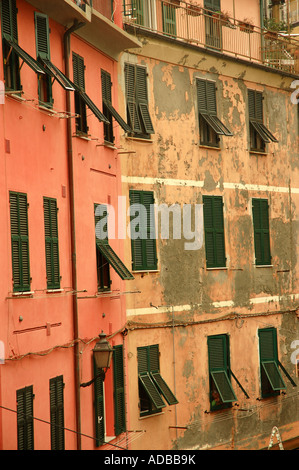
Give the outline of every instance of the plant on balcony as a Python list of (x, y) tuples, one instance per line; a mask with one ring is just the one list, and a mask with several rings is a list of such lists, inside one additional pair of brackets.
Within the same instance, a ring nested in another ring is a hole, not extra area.
[(197, 4), (195, 4), (191, 1), (188, 5), (187, 3), (187, 11), (188, 15), (193, 16), (198, 16), (202, 14), (202, 7)]
[(264, 27), (266, 28), (266, 32), (265, 30), (264, 33), (265, 38), (274, 40), (278, 38), (278, 36), (279, 32), (283, 32), (285, 33), (289, 30), (288, 24), (282, 21), (278, 21), (277, 22), (275, 18), (265, 18), (264, 21)]
[(232, 26), (232, 23), (230, 21), (230, 16), (228, 12), (224, 11), (216, 11), (213, 13), (213, 17), (218, 19), (220, 25), (223, 26), (228, 26), (228, 27)]
[(254, 30), (254, 25), (250, 19), (246, 18), (241, 21), (239, 19), (238, 24), (240, 28), (240, 32), (241, 31), (248, 33), (252, 33)]

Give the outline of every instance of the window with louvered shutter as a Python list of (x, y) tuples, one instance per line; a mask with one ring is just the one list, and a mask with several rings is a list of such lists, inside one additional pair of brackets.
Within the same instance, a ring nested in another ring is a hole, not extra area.
[(96, 367), (95, 360), (94, 363), (94, 377), (96, 377), (94, 384), (94, 410), (95, 428), (96, 448), (102, 445), (105, 439), (105, 421), (104, 398), (104, 382), (101, 374), (101, 370)]
[(21, 90), (19, 59), (18, 55), (8, 42), (18, 43), (17, 13), (16, 0), (1, 0), (1, 13), (2, 39), (3, 60), (4, 70), (5, 88), (11, 90)]
[(148, 103), (147, 72), (145, 67), (133, 64), (125, 64), (125, 75), (126, 91), (127, 109), (128, 123), (134, 133), (142, 137), (148, 138), (149, 134), (153, 134), (154, 130), (149, 110)]
[(258, 330), (259, 342), (260, 370), (261, 392), (263, 398), (279, 394), (280, 390), (286, 389), (286, 386), (283, 380), (280, 372), (278, 366), (279, 365), (277, 349), (277, 333), (275, 328), (267, 328)]
[(51, 450), (64, 450), (65, 446), (64, 416), (64, 389), (63, 376), (60, 376), (50, 379), (49, 383), (50, 393), (50, 409), (51, 431)]
[(206, 264), (207, 268), (226, 267), (225, 244), (223, 210), (223, 202), (221, 196), (203, 196), (204, 226), (205, 238)]
[(13, 288), (14, 292), (30, 291), (30, 277), (29, 254), (28, 220), (27, 195), (22, 193), (10, 192), (10, 211), (11, 233), (12, 262), (13, 284)]
[(124, 377), (123, 354), (123, 349), (122, 345), (118, 345), (114, 347), (113, 354), (113, 366), (114, 388), (114, 427), (116, 436), (120, 434), (126, 430), (126, 419), (125, 398)]
[(84, 73), (85, 68), (84, 63), (84, 59), (80, 56), (74, 53), (73, 54), (73, 81), (76, 87), (75, 96), (75, 112), (78, 116), (76, 118), (76, 131), (80, 133), (87, 134), (88, 131), (87, 122), (86, 103), (84, 102), (80, 93), (85, 91), (85, 77)]
[[(153, 192), (147, 191), (141, 191), (131, 190), (129, 194), (130, 200), (130, 205), (137, 204), (142, 205), (146, 213), (146, 220), (141, 220), (143, 227), (138, 226), (135, 231), (140, 233), (140, 238), (139, 236), (135, 238), (131, 235), (132, 265), (132, 269), (137, 271), (140, 270), (157, 270), (157, 264), (156, 242), (155, 229), (154, 204), (154, 197)], [(131, 222), (135, 217), (131, 216)]]
[(166, 405), (164, 399), (169, 405), (173, 405), (179, 402), (161, 375), (159, 368), (159, 345), (155, 344), (156, 345), (145, 346), (137, 348), (138, 370), (139, 398), (140, 416), (150, 415), (161, 411)]
[(254, 236), (255, 258), (256, 265), (270, 265), (271, 263), (270, 241), (269, 218), (269, 209), (268, 200), (264, 199), (252, 199), (253, 224), (254, 232)]
[(47, 283), (47, 289), (60, 289), (60, 279), (59, 256), (58, 233), (57, 207), (57, 203), (56, 199), (50, 198), (45, 197), (43, 201), (44, 207), (44, 216), (45, 238), (46, 267)]
[(33, 386), (29, 386), (22, 389), (17, 390), (16, 394), (17, 404), (17, 430), (18, 450), (34, 450), (34, 428), (33, 405)]
[(221, 1), (219, 0), (204, 0), (204, 8), (209, 9), (207, 10), (220, 11), (221, 9), (221, 4), (220, 6)]
[(265, 143), (275, 142), (279, 142), (275, 137), (263, 123), (263, 93), (258, 91), (249, 89), (248, 92), (248, 111), (249, 115), (250, 137), (250, 149), (253, 151), (258, 151), (265, 152)]
[(226, 335), (208, 336), (208, 352), (209, 368), (210, 390), (210, 395), (211, 411), (225, 407), (235, 401), (237, 400), (231, 383), (230, 374), (231, 376), (229, 361), (229, 351), (228, 336)]
[(217, 146), (219, 145), (219, 136), (223, 135), (228, 136), (233, 136), (232, 132), (223, 124), (217, 116), (216, 91), (216, 86), (215, 82), (208, 80), (198, 79), (196, 80), (197, 92), (197, 96), (199, 116), (200, 132), (200, 142), (202, 145)]

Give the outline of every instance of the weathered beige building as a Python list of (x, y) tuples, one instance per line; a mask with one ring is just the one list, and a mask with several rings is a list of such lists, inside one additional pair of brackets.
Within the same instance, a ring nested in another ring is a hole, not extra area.
[[(170, 237), (162, 238), (159, 221), (155, 225), (156, 239), (126, 240), (126, 266), (132, 265), (134, 279), (127, 287), (126, 304), (127, 318), (125, 344), (128, 383), (127, 408), (130, 430), (145, 431), (132, 445), (132, 449), (260, 449), (268, 447), (272, 430), (277, 427), (285, 448), (296, 448), (299, 442), (298, 371), (299, 318), (298, 249), (299, 223), (298, 107), (292, 98), (298, 69), (296, 40), (281, 36), (274, 39), (265, 36), (261, 23), (263, 16), (262, 2), (252, 0), (249, 14), (246, 0), (199, 1), (190, 3), (158, 0), (136, 1), (126, 3), (124, 18), (128, 31), (142, 42), (142, 47), (122, 54), (119, 64), (119, 110), (132, 126), (133, 134), (121, 136), (123, 194), (130, 202), (144, 205), (148, 217), (152, 203), (182, 210), (170, 217)], [(183, 208), (191, 205), (193, 224), (189, 231), (183, 221)], [(200, 220), (203, 231), (203, 244), (196, 245), (194, 231)], [(175, 238), (172, 233), (181, 224), (182, 236)], [(203, 219), (199, 210), (203, 203)]]

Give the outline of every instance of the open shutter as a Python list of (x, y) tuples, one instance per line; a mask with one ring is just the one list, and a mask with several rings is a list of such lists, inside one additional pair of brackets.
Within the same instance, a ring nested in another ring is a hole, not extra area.
[(135, 65), (131, 64), (125, 64), (125, 76), (126, 88), (127, 110), (129, 122), (131, 127), (134, 132), (140, 133), (142, 129), (139, 117), (136, 100), (136, 89), (137, 85), (136, 80), (136, 69)]
[(176, 36), (176, 7), (170, 4), (164, 4), (163, 2), (162, 7), (163, 28), (163, 32), (167, 34), (167, 35)]
[(229, 369), (227, 361), (227, 357), (228, 353), (227, 348), (227, 339), (225, 335), (214, 336), (208, 337), (208, 348), (209, 370), (211, 376), (213, 380), (221, 399), (223, 403), (230, 403), (237, 400), (233, 389), (231, 383), (228, 373), (229, 373)]
[(115, 422), (114, 420), (115, 434), (116, 436), (125, 431), (126, 429), (125, 399), (124, 378), (123, 353), (123, 349), (122, 345), (114, 346), (113, 357), (113, 362), (114, 384), (114, 410)]
[(285, 384), (278, 368), (277, 343), (277, 339), (276, 330), (273, 328), (265, 328), (258, 331), (259, 337), (260, 357), (261, 371), (261, 375), (262, 389), (265, 388), (265, 378), (266, 376), (274, 392), (287, 388)]
[(110, 119), (109, 115), (106, 115), (104, 108), (106, 107), (108, 111), (125, 131), (126, 132), (132, 132), (132, 129), (130, 127), (122, 118), (112, 105), (112, 96), (111, 89), (112, 85), (111, 81), (111, 77), (109, 73), (103, 70), (101, 72), (102, 89), (103, 107), (103, 113), (105, 114), (107, 119)]
[(44, 215), (45, 237), (46, 261), (47, 283), (47, 287), (51, 289), (60, 289), (60, 278), (59, 257), (58, 234), (57, 207), (57, 203), (55, 199), (49, 198), (44, 198)]
[(258, 134), (259, 134), (261, 138), (265, 143), (269, 143), (270, 141), (275, 142), (279, 142), (275, 137), (263, 123), (263, 93), (258, 91), (249, 89), (248, 92), (248, 105), (249, 119), (250, 123)]
[(136, 67), (137, 87), (137, 99), (141, 117), (144, 125), (145, 132), (149, 134), (153, 134), (154, 130), (149, 111), (148, 106), (148, 102), (147, 79), (147, 73), (146, 68), (138, 66)]
[(17, 18), (17, 13), (16, 0), (1, 0), (1, 14), (2, 34), (5, 39), (13, 41), (17, 43), (18, 41)]
[(73, 54), (73, 79), (74, 83), (80, 90), (85, 91), (85, 68), (84, 61), (83, 57), (80, 56), (74, 53)]
[(46, 15), (35, 12), (35, 22), (36, 38), (37, 58), (50, 59), (50, 55), (49, 32), (49, 27), (48, 16)]
[(50, 380), (50, 408), (51, 430), (51, 450), (64, 450), (65, 444), (64, 421), (64, 389), (63, 376), (58, 376)]
[(104, 398), (104, 394), (103, 379), (100, 373), (101, 371), (96, 367), (95, 360), (94, 362), (94, 377), (97, 377), (94, 383), (94, 408), (95, 428), (96, 446), (98, 447), (103, 444), (105, 437), (105, 421)]
[(13, 283), (13, 291), (30, 291), (30, 278), (29, 255), (28, 219), (27, 210), (27, 194), (10, 192), (10, 209), (11, 231), (12, 259)]

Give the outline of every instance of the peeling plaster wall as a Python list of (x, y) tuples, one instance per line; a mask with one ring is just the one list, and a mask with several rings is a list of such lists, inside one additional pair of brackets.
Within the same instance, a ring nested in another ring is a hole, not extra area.
[[(193, 49), (147, 37), (140, 39), (144, 46), (134, 54), (123, 54), (119, 65), (120, 111), (126, 116), (124, 83), (121, 75), (125, 61), (147, 66), (148, 76), (149, 108), (155, 131), (149, 142), (122, 137), (122, 146), (128, 153), (122, 159), (123, 194), (127, 196), (129, 189), (153, 190), (156, 204), (201, 204), (203, 195), (219, 195), (223, 196), (227, 269), (207, 270), (205, 262), (205, 248), (186, 252), (183, 240), (157, 240), (158, 271), (149, 273), (134, 273), (136, 279), (130, 283), (130, 289), (141, 293), (127, 296), (128, 323), (141, 328), (129, 330), (128, 339), (130, 387), (130, 412), (132, 429), (146, 429), (145, 437), (136, 442), (136, 448), (166, 449), (233, 448), (260, 448), (268, 445), (273, 425), (279, 426), (285, 440), (298, 436), (298, 400), (295, 389), (288, 383), (288, 395), (260, 401), (258, 329), (268, 326), (277, 328), (279, 357), (297, 383), (295, 367), (290, 361), (290, 345), (299, 335), (298, 320), (293, 310), (298, 304), (298, 217), (299, 195), (298, 126), (297, 110), (290, 100), (292, 78), (236, 61), (225, 60)], [(176, 389), (179, 405), (165, 408), (163, 414), (139, 420), (136, 347), (158, 343), (160, 350), (160, 367), (162, 375), (172, 390)], [(251, 398), (247, 400), (237, 384), (232, 383), (240, 405), (209, 414), (209, 386), (207, 348), (207, 337), (216, 334), (229, 334), (231, 367)], [(216, 80), (218, 117), (234, 132), (234, 137), (222, 137), (219, 150), (200, 146), (196, 89), (196, 77)], [(250, 153), (247, 96), (248, 87), (264, 92), (264, 123), (279, 140), (278, 144), (267, 144), (267, 155)], [(252, 214), (252, 198), (265, 198), (269, 200), (270, 235), (272, 266), (261, 268), (255, 266)], [(126, 264), (131, 265), (130, 240), (126, 239)], [(171, 321), (185, 325), (171, 328)], [(220, 319), (231, 313), (232, 319)], [(172, 218), (169, 229), (172, 234)]]

